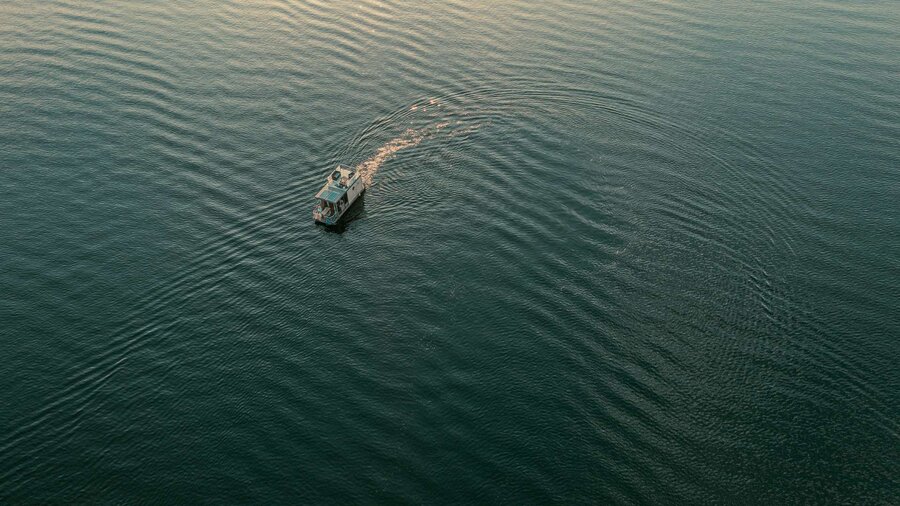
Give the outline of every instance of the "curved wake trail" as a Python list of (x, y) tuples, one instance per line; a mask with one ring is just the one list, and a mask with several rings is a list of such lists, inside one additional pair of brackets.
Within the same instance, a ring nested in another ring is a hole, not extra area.
[(405, 131), (399, 136), (389, 141), (379, 148), (374, 155), (356, 166), (356, 170), (363, 179), (366, 186), (371, 186), (374, 174), (377, 172), (384, 162), (401, 150), (418, 145), (426, 136), (429, 130), (418, 131), (410, 128)]
[[(426, 101), (414, 104), (404, 111), (408, 113), (429, 115), (433, 124), (419, 128), (408, 128), (378, 148), (373, 155), (356, 165), (356, 170), (364, 180), (366, 186), (370, 186), (376, 173), (385, 162), (402, 150), (417, 146), (424, 140), (433, 138), (446, 129), (448, 137), (455, 137), (473, 132), (480, 127), (480, 123), (471, 124), (470, 121), (462, 119), (451, 119), (455, 116), (459, 118), (460, 114), (442, 115), (428, 112), (429, 105), (433, 111), (438, 111), (446, 105), (440, 101), (433, 98)], [(463, 112), (462, 117), (468, 114)]]

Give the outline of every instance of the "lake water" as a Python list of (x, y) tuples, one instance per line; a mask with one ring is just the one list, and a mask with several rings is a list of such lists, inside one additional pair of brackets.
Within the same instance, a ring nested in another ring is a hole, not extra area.
[[(620, 503), (900, 503), (900, 3), (893, 1), (577, 0), (527, 1), (5, 1), (0, 15), (0, 503), (21, 503)], [(313, 224), (311, 199), (337, 162), (365, 169), (372, 184), (344, 227), (333, 231)]]

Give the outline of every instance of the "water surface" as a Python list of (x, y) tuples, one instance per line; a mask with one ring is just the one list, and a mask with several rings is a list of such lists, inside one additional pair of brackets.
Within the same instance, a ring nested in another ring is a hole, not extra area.
[[(0, 489), (4, 503), (346, 503), (351, 502), (688, 503), (900, 502), (900, 325), (898, 321), (900, 265), (900, 6), (897, 2), (579, 1), (254, 1), (96, 2), (12, 0), (0, 4)], [(336, 162), (358, 166), (372, 183), (347, 226), (336, 232), (312, 225), (312, 197)]]

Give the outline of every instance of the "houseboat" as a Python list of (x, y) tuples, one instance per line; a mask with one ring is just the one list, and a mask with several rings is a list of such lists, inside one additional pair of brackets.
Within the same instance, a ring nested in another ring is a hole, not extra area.
[(315, 197), (316, 204), (313, 210), (313, 217), (316, 222), (326, 225), (336, 225), (343, 216), (366, 189), (365, 184), (359, 174), (349, 167), (340, 165), (329, 175), (325, 184)]

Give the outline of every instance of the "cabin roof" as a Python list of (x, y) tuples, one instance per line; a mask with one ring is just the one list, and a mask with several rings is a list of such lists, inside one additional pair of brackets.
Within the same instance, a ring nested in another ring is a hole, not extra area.
[(328, 181), (316, 195), (315, 199), (321, 199), (327, 202), (334, 203), (338, 202), (346, 193), (349, 187), (353, 185), (360, 177), (349, 166), (338, 165), (332, 174), (328, 176)]
[(316, 197), (317, 199), (321, 199), (333, 203), (337, 202), (347, 192), (347, 188), (337, 185), (339, 184), (332, 183), (320, 190)]

